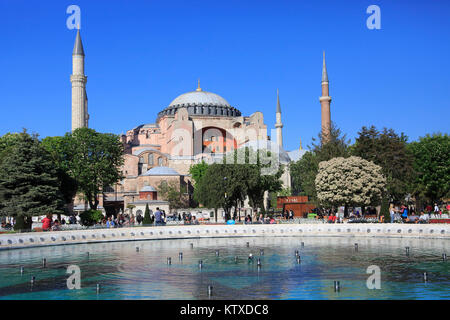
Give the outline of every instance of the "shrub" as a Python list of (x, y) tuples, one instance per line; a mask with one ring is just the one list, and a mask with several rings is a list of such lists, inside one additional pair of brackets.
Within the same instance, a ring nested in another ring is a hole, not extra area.
[(144, 216), (143, 225), (148, 225), (152, 224), (152, 221), (150, 216), (150, 212), (148, 204), (146, 204), (146, 206)]
[(97, 223), (103, 219), (104, 217), (103, 212), (102, 214), (101, 210), (87, 210), (80, 214), (80, 221), (81, 225), (86, 226), (91, 226)]
[(382, 200), (380, 212), (380, 216), (384, 216), (384, 222), (386, 223), (390, 222), (389, 202), (386, 198), (385, 198), (383, 199)]

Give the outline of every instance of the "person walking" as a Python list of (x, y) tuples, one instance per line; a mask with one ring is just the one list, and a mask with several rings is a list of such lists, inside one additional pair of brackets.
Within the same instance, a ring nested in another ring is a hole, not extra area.
[(163, 220), (162, 213), (159, 209), (159, 207), (157, 207), (154, 215), (155, 217), (155, 225), (158, 226), (163, 225)]
[(403, 222), (407, 222), (406, 221), (408, 218), (408, 214), (409, 212), (407, 207), (405, 206), (403, 206), (403, 209), (401, 217), (402, 217)]
[(51, 227), (52, 223), (52, 216), (51, 214), (47, 214), (45, 218), (42, 221), (42, 229), (45, 231), (49, 231)]
[(390, 218), (391, 223), (393, 223), (395, 218), (395, 211), (394, 204), (391, 203), (390, 206), (389, 210)]
[(440, 212), (438, 211), (440, 211), (438, 206), (437, 203), (435, 203), (434, 208), (434, 214), (439, 214)]

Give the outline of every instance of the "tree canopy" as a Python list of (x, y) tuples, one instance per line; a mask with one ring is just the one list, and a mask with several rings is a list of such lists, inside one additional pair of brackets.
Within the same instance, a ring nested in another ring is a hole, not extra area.
[(163, 199), (169, 202), (170, 209), (174, 209), (185, 208), (189, 206), (189, 202), (187, 198), (180, 188), (179, 184), (174, 181), (166, 182), (168, 181), (162, 181), (157, 188), (159, 196)]
[(5, 157), (9, 151), (16, 143), (19, 139), (21, 134), (17, 133), (6, 133), (6, 134), (0, 137), (0, 164), (2, 160)]
[(372, 162), (363, 159), (359, 157), (352, 156), (348, 158), (338, 157), (327, 161), (319, 162), (319, 170), (315, 181), (317, 192), (317, 197), (320, 203), (325, 206), (332, 206), (336, 207), (344, 205), (347, 206), (375, 206), (381, 203), (386, 181), (382, 173), (382, 168)]
[(434, 202), (444, 197), (450, 198), (450, 135), (438, 133), (422, 137), (418, 141), (410, 143), (409, 147), (414, 157), (413, 165), (416, 174), (413, 183), (413, 191), (416, 196), (424, 198), (429, 201)]
[(380, 133), (374, 125), (369, 128), (363, 126), (355, 143), (351, 148), (352, 154), (372, 162), (382, 167), (382, 172), (387, 180), (387, 197), (389, 201), (400, 202), (404, 200), (407, 193), (408, 193), (413, 173), (413, 157), (411, 153), (408, 149), (407, 138), (402, 132), (399, 136), (393, 129), (384, 128)]
[(25, 130), (17, 136), (13, 147), (9, 148), (7, 153), (0, 164), (0, 208), (1, 214), (16, 217), (15, 229), (27, 229), (31, 228), (31, 216), (46, 214), (58, 214), (63, 212), (64, 203), (60, 188), (57, 171), (51, 158), (47, 151), (42, 146), (37, 135), (30, 136)]
[(197, 184), (205, 174), (208, 167), (208, 164), (204, 161), (203, 160), (202, 162), (195, 164), (190, 167), (189, 172), (191, 175), (194, 181), (194, 184)]
[(300, 160), (290, 163), (289, 168), (291, 174), (292, 190), (294, 195), (307, 195), (310, 201), (317, 203), (317, 197), (315, 183), (315, 179), (317, 175), (320, 162), (329, 160), (336, 157), (346, 157), (350, 156), (350, 151), (349, 146), (350, 142), (337, 126), (333, 122), (331, 130), (330, 138), (326, 143), (324, 140), (320, 131), (317, 138), (313, 138), (313, 142), (311, 147), (308, 148), (312, 151), (306, 152)]
[(256, 151), (249, 147), (237, 150), (234, 150), (225, 156), (223, 163), (215, 163), (208, 166), (202, 178), (195, 184), (194, 195), (194, 199), (206, 206), (217, 209), (223, 207), (228, 220), (231, 216), (230, 208), (234, 207), (236, 209), (248, 197), (251, 206), (256, 210), (264, 207), (263, 201), (265, 192), (276, 192), (282, 189), (282, 184), (280, 178), (284, 168), (277, 162), (276, 155), (265, 150), (260, 150)]
[(91, 210), (96, 210), (99, 202), (98, 195), (107, 187), (113, 185), (123, 178), (121, 172), (121, 167), (124, 161), (123, 156), (123, 146), (118, 135), (107, 133), (101, 133), (89, 128), (78, 128), (71, 133), (67, 133), (62, 137), (52, 137), (44, 139), (44, 145), (50, 152), (53, 158), (56, 163), (63, 181), (67, 187), (65, 194), (67, 200), (72, 198), (74, 189), (82, 194), (84, 198), (89, 203)]

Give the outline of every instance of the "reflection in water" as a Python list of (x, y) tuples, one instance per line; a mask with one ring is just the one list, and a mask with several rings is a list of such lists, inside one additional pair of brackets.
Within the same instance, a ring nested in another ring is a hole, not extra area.
[[(450, 280), (449, 263), (442, 261), (441, 255), (448, 249), (449, 242), (445, 240), (391, 239), (312, 237), (267, 237), (263, 238), (234, 238), (120, 242), (0, 251), (0, 299), (450, 299)], [(67, 290), (66, 281), (69, 276), (66, 272), (68, 265), (79, 265), (81, 272), (81, 290)], [(369, 275), (365, 272), (370, 265), (378, 265), (381, 270), (381, 290), (370, 290), (365, 286)], [(341, 292), (335, 292), (333, 284), (336, 279), (341, 285)], [(213, 285), (213, 295), (209, 298), (207, 287)], [(298, 265), (295, 254), (297, 249), (302, 260)], [(429, 276), (428, 282), (422, 281), (425, 270)], [(48, 261), (46, 267), (41, 266), (43, 257)], [(97, 295), (96, 284), (101, 285), (101, 292)], [(167, 265), (167, 257), (172, 257), (172, 265)], [(406, 246), (410, 247), (409, 255), (404, 254)], [(183, 260), (178, 259), (179, 252), (183, 252)], [(203, 260), (203, 268), (199, 268), (198, 261)], [(259, 257), (262, 267), (256, 268)], [(254, 257), (253, 261), (248, 259), (250, 252)], [(33, 275), (35, 279), (33, 286), (30, 280)], [(358, 242), (358, 251), (354, 249)], [(21, 266), (25, 267), (21, 275)]]

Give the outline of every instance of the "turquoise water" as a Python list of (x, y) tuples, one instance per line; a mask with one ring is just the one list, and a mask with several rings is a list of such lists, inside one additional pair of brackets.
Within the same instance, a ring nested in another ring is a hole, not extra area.
[[(386, 239), (266, 237), (262, 238), (204, 239), (184, 240), (138, 241), (80, 245), (73, 245), (0, 251), (0, 299), (208, 299), (417, 299), (450, 299), (450, 261), (442, 261), (442, 253), (448, 253), (449, 240), (424, 240)], [(366, 287), (366, 280), (370, 275), (365, 272), (370, 265), (378, 265), (381, 270), (381, 290), (371, 290)], [(68, 265), (78, 265), (81, 271), (81, 289), (69, 290), (67, 286), (67, 269)], [(341, 290), (335, 293), (333, 283), (340, 280)], [(301, 264), (297, 263), (294, 250), (300, 250)], [(254, 262), (250, 264), (247, 258), (250, 252), (254, 255)], [(208, 285), (213, 287), (212, 296), (208, 296)], [(411, 247), (409, 257), (405, 253), (405, 246)], [(261, 258), (262, 268), (257, 268), (257, 258)], [(422, 274), (428, 272), (428, 281), (424, 282)], [(203, 269), (198, 268), (198, 260), (203, 260)], [(47, 259), (46, 267), (42, 267), (42, 257)], [(171, 257), (173, 264), (167, 265), (167, 257)], [(183, 252), (183, 260), (179, 260), (178, 252)], [(100, 284), (100, 293), (96, 291), (96, 284)], [(24, 266), (24, 273), (20, 273), (20, 266)], [(33, 286), (30, 281), (33, 275), (35, 279)], [(264, 255), (260, 256), (260, 249), (264, 249)], [(353, 246), (358, 242), (358, 252)]]

